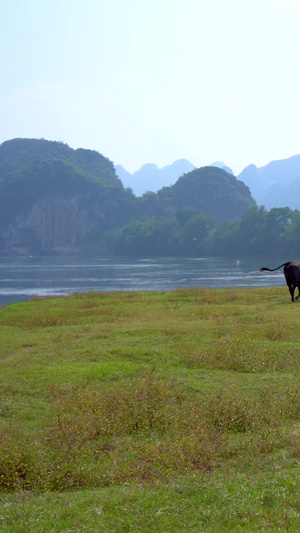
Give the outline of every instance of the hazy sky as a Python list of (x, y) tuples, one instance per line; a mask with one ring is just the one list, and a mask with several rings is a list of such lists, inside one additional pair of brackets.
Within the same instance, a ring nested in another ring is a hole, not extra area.
[(1, 73), (0, 84), (0, 142), (17, 137), (40, 138), (65, 142), (74, 149), (79, 147), (97, 150), (116, 164), (121, 164), (132, 173), (145, 163), (155, 163), (160, 167), (184, 157), (198, 167), (221, 160), (237, 174), (250, 163), (262, 166), (275, 159), (282, 159), (300, 153), (300, 0), (0, 0), (1, 11), (0, 26)]

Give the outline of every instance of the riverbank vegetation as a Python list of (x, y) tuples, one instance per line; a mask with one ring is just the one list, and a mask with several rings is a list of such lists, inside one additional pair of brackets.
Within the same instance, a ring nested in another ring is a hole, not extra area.
[(1, 384), (0, 420), (0, 523), (2, 532), (82, 531), (86, 532), (161, 531), (167, 532), (300, 531), (300, 503), (298, 486), (300, 430), (299, 345), (299, 304), (291, 304), (286, 288), (203, 290), (191, 288), (171, 292), (105, 293), (80, 294), (60, 299), (41, 299), (0, 308), (1, 342), (0, 346)]
[(179, 210), (174, 218), (157, 219), (149, 217), (144, 217), (133, 221), (123, 227), (106, 233), (107, 246), (111, 253), (118, 256), (134, 257), (149, 256), (157, 257), (176, 256), (194, 257), (205, 256), (234, 258), (239, 257), (261, 257), (267, 255), (285, 258), (298, 258), (300, 246), (300, 214), (298, 210), (293, 211), (289, 208), (274, 208), (268, 211), (263, 207), (254, 206), (248, 209), (241, 217), (217, 226), (213, 217), (205, 215), (198, 210), (190, 208)]

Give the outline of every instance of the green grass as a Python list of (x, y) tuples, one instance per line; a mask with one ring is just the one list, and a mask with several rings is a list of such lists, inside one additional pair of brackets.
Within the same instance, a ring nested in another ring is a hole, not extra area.
[(59, 299), (37, 299), (31, 302), (14, 304), (0, 309), (1, 344), (0, 349), (0, 530), (6, 532), (78, 531), (83, 532), (151, 532), (300, 531), (299, 457), (300, 453), (300, 337), (299, 304), (291, 304), (286, 288), (202, 290), (192, 288), (173, 292), (90, 293)]

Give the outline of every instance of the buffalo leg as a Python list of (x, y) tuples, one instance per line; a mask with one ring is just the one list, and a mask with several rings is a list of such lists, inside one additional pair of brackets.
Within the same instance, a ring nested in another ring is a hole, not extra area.
[(294, 293), (295, 289), (293, 285), (291, 285), (293, 284), (289, 285), (289, 290), (291, 297), (292, 301), (295, 302)]

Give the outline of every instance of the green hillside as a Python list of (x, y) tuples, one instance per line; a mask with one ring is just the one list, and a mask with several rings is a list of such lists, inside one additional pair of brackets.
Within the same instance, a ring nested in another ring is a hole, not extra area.
[(89, 250), (103, 250), (102, 236), (104, 231), (128, 221), (127, 206), (134, 198), (131, 192), (124, 189), (120, 180), (116, 177), (113, 164), (99, 153), (88, 150), (73, 150), (64, 144), (42, 140), (17, 139), (1, 144), (0, 150), (0, 249), (2, 254), (20, 254), (79, 253)]
[[(213, 227), (212, 218), (219, 224), (239, 217), (251, 206), (255, 205), (248, 188), (233, 176), (216, 167), (204, 167), (183, 175), (172, 187), (164, 187), (156, 193), (148, 193), (137, 199), (130, 189), (125, 189), (117, 176), (112, 162), (97, 152), (83, 149), (74, 150), (66, 144), (39, 139), (16, 139), (0, 144), (0, 255), (62, 254), (80, 254), (90, 252), (104, 254), (118, 254), (119, 249), (125, 253), (138, 252), (137, 246), (124, 247), (122, 228), (134, 223), (139, 226), (141, 217), (147, 217), (155, 221), (154, 229), (162, 248), (165, 242), (164, 233), (167, 226), (169, 245), (165, 250), (160, 249), (158, 253), (189, 253), (190, 238), (206, 237), (203, 226), (210, 231)], [(175, 221), (182, 220), (181, 210), (191, 210), (195, 218), (186, 229)], [(139, 247), (156, 253), (159, 248), (150, 242), (150, 246)], [(146, 223), (141, 230), (141, 240), (145, 231), (149, 235)], [(177, 244), (173, 246), (174, 236)]]
[(19, 171), (39, 161), (59, 160), (74, 164), (83, 170), (92, 174), (102, 179), (105, 178), (110, 181), (120, 184), (120, 180), (116, 177), (112, 163), (106, 158), (96, 151), (80, 149), (75, 150), (71, 148), (66, 144), (54, 141), (49, 141), (42, 139), (14, 139), (0, 144), (0, 177), (1, 179), (11, 172), (15, 171)]
[[(176, 209), (181, 209), (185, 207), (191, 207), (196, 208), (208, 215), (214, 216), (219, 224), (241, 216), (247, 209), (255, 204), (248, 189), (243, 182), (236, 179), (235, 177), (224, 170), (216, 167), (203, 167), (193, 171), (182, 177), (171, 187), (171, 202)], [(164, 190), (157, 194), (163, 198), (164, 194)]]

